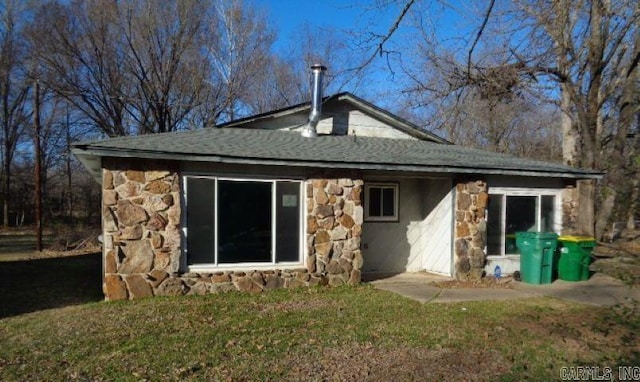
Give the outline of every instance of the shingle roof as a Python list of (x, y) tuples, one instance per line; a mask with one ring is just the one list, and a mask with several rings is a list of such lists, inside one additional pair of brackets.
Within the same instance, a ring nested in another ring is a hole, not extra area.
[(73, 152), (79, 156), (99, 157), (103, 156), (241, 163), (321, 167), (456, 173), (498, 174), (579, 178), (598, 178), (600, 173), (582, 170), (558, 164), (514, 157), (460, 146), (416, 140), (345, 136), (320, 136), (316, 138), (306, 138), (295, 132), (271, 130), (232, 128), (208, 128), (198, 130), (138, 136), (119, 137), (101, 141), (75, 144)]

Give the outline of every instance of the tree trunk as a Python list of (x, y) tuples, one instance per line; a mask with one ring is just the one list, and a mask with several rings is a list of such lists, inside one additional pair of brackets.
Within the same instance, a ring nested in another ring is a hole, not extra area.
[(632, 183), (632, 187), (631, 198), (628, 212), (627, 213), (627, 221), (626, 228), (629, 230), (634, 230), (636, 229), (635, 216), (636, 209), (638, 206), (638, 198), (640, 198), (640, 186), (638, 178), (638, 174), (636, 172), (636, 176)]
[(9, 225), (9, 204), (11, 192), (10, 191), (11, 165), (11, 160), (9, 138), (9, 109), (8, 86), (4, 86), (4, 93), (2, 98), (3, 118), (3, 123), (4, 145), (3, 149), (4, 153), (4, 165), (3, 190), (4, 195), (3, 206), (3, 226), (8, 229)]
[(590, 236), (596, 235), (594, 228), (594, 217), (595, 208), (594, 210), (595, 200), (595, 180), (580, 180), (577, 182), (578, 194), (578, 205), (577, 228), (579, 233), (583, 235)]
[(9, 209), (10, 187), (10, 175), (11, 171), (10, 164), (5, 155), (4, 175), (3, 180), (3, 191), (4, 195), (3, 206), (3, 226), (8, 229), (9, 226)]
[(603, 187), (606, 191), (606, 195), (600, 205), (597, 215), (595, 226), (595, 235), (596, 239), (600, 240), (605, 232), (606, 227), (609, 222), (610, 217), (614, 209), (617, 193), (613, 188), (607, 187)]
[(565, 89), (567, 85), (565, 83), (561, 83), (561, 98), (560, 102), (562, 134), (563, 138), (562, 143), (562, 148), (563, 162), (569, 166), (577, 166), (577, 138), (576, 140), (577, 131), (571, 114), (571, 107), (572, 103), (571, 98), (567, 90)]
[(40, 103), (39, 84), (37, 79), (35, 82), (34, 127), (35, 131), (34, 136), (35, 166), (35, 210), (36, 242), (36, 250), (40, 252), (43, 250), (42, 237), (42, 187), (41, 159), (40, 136)]

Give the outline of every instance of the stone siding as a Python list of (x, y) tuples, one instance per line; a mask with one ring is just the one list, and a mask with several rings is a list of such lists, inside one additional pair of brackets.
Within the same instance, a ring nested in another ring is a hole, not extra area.
[(104, 278), (103, 289), (107, 300), (131, 299), (161, 295), (205, 294), (232, 291), (258, 292), (271, 289), (360, 283), (362, 256), (360, 248), (363, 215), (362, 202), (362, 180), (346, 178), (326, 179), (308, 179), (305, 184), (307, 230), (306, 234), (307, 252), (306, 266), (293, 269), (266, 269), (246, 271), (226, 271), (202, 273), (184, 272), (181, 247), (181, 178), (176, 166), (170, 163), (106, 159), (103, 164), (103, 200)]
[(360, 282), (363, 259), (360, 248), (363, 219), (362, 197), (363, 193), (363, 180), (350, 178), (317, 178), (308, 180), (306, 184), (307, 204), (307, 233), (306, 237), (307, 249), (307, 270), (313, 274), (326, 275), (329, 285), (354, 284)]
[(179, 271), (181, 251), (180, 221), (181, 217), (180, 192), (180, 176), (175, 169), (169, 171), (170, 166), (154, 166), (147, 162), (137, 162), (129, 168), (121, 168), (116, 161), (105, 160), (107, 167), (103, 169), (102, 214), (104, 265), (104, 280), (103, 289), (107, 300), (113, 300), (151, 296), (159, 292), (161, 282)]
[(486, 210), (489, 196), (487, 190), (487, 183), (481, 180), (461, 181), (456, 183), (454, 244), (455, 250), (455, 278), (463, 280), (479, 280), (483, 275), (486, 258), (484, 250), (486, 242)]

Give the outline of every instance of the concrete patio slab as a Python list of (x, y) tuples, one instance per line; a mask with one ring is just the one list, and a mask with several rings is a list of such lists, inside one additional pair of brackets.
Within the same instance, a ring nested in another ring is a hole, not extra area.
[(439, 303), (492, 300), (501, 300), (548, 296), (599, 306), (608, 306), (635, 301), (640, 301), (640, 288), (629, 286), (618, 280), (602, 274), (595, 274), (589, 281), (571, 282), (556, 279), (552, 284), (534, 285), (512, 281), (513, 288), (489, 288), (485, 287), (471, 288), (440, 288), (433, 282), (452, 280), (451, 278), (422, 272), (417, 273), (403, 273), (391, 275), (365, 275), (363, 278), (379, 289), (389, 291), (425, 303), (435, 302)]

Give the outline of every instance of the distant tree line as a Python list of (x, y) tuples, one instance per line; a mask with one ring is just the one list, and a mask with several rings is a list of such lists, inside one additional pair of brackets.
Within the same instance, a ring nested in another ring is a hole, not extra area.
[[(605, 179), (597, 185), (581, 181), (580, 192), (595, 201), (595, 209), (584, 203), (582, 222), (597, 220), (596, 226), (582, 228), (599, 236), (609, 222), (626, 220), (631, 226), (640, 209), (640, 6), (633, 0), (529, 0), (460, 2), (412, 0), (377, 1), (361, 6), (362, 15), (345, 31), (302, 25), (286, 49), (266, 10), (243, 0), (58, 0), (38, 1), (0, 0), (0, 195), (3, 226), (29, 223), (32, 219), (34, 176), (34, 104), (39, 103), (41, 174), (46, 221), (79, 221), (99, 212), (99, 189), (67, 151), (72, 141), (200, 128), (309, 100), (309, 65), (318, 61), (329, 66), (328, 92), (351, 90), (458, 144), (539, 159), (562, 161), (573, 166), (606, 171)], [(380, 14), (397, 13), (389, 26), (380, 25)], [(451, 25), (450, 12), (459, 14), (459, 24)], [(40, 89), (37, 101), (34, 90), (36, 82)]]
[[(277, 35), (263, 10), (251, 8), (239, 0), (148, 0), (108, 1), (104, 0), (42, 1), (2, 0), (0, 4), (0, 136), (2, 221), (4, 227), (32, 223), (34, 203), (34, 150), (35, 104), (39, 104), (41, 173), (45, 220), (66, 222), (90, 220), (99, 212), (99, 189), (69, 153), (70, 144), (75, 141), (135, 134), (157, 133), (206, 127), (240, 117), (298, 103), (308, 99), (308, 66), (320, 58), (312, 52), (338, 54), (341, 48), (328, 40), (320, 48), (301, 38), (293, 47), (295, 55), (273, 51)], [(301, 31), (301, 37), (311, 33), (308, 28)], [(37, 82), (40, 89), (38, 99), (34, 90)], [(339, 76), (329, 76), (329, 82), (339, 80)]]

